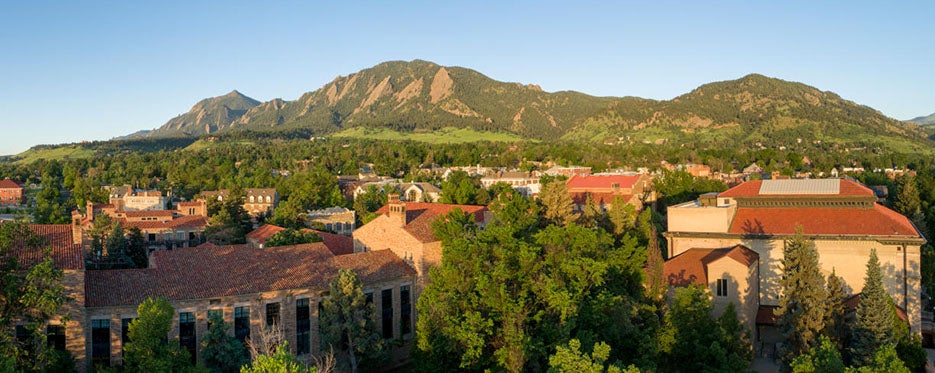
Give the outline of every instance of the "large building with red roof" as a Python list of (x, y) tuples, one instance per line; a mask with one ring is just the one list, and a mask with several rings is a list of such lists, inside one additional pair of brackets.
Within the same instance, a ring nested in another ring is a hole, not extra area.
[[(121, 364), (128, 323), (137, 317), (137, 306), (148, 297), (165, 297), (176, 309), (168, 339), (178, 339), (199, 362), (203, 358), (200, 342), (207, 332), (209, 315), (218, 314), (232, 327), (234, 335), (243, 340), (273, 325), (281, 327), (285, 338), (300, 358), (311, 358), (322, 350), (319, 322), (320, 305), (327, 293), (329, 284), (341, 270), (352, 270), (359, 276), (368, 299), (376, 306), (378, 328), (385, 339), (396, 341), (410, 341), (414, 338), (416, 272), (410, 265), (388, 250), (353, 253), (350, 238), (321, 232), (324, 242), (299, 245), (259, 248), (248, 245), (215, 246), (210, 244), (157, 251), (151, 254), (149, 267), (141, 269), (85, 270), (83, 248), (74, 239), (81, 232), (68, 225), (29, 225), (28, 229), (42, 238), (41, 244), (26, 244), (32, 240), (14, 240), (9, 252), (25, 270), (43, 260), (49, 247), (54, 266), (64, 272), (63, 284), (70, 299), (63, 310), (70, 318), (56, 317), (49, 321), (49, 344), (73, 353), (78, 371), (88, 371), (97, 363), (105, 366)], [(396, 345), (390, 365), (398, 364), (406, 358), (409, 344)]]
[[(815, 243), (824, 277), (834, 271), (842, 277), (850, 294), (859, 293), (863, 286), (867, 263), (871, 249), (876, 249), (885, 276), (884, 285), (898, 306), (906, 311), (912, 331), (919, 332), (921, 325), (920, 247), (926, 240), (906, 217), (878, 203), (873, 191), (857, 182), (846, 179), (798, 179), (794, 180), (759, 180), (746, 182), (724, 192), (701, 195), (698, 200), (668, 207), (668, 230), (665, 234), (670, 256), (664, 267), (670, 285), (677, 286), (694, 283), (711, 288), (716, 307), (731, 302), (737, 303), (741, 318), (767, 344), (775, 342), (770, 336), (773, 331), (768, 323), (754, 325), (758, 313), (768, 312), (779, 304), (781, 267), (785, 242), (796, 234), (797, 229)], [(728, 248), (743, 255), (727, 256)], [(716, 263), (736, 263), (726, 267)]]
[(361, 252), (387, 250), (394, 253), (412, 266), (418, 275), (418, 286), (423, 285), (430, 267), (440, 265), (442, 253), (441, 241), (433, 235), (432, 223), (438, 218), (456, 209), (473, 216), (475, 224), (483, 228), (490, 219), (490, 213), (486, 206), (461, 205), (430, 203), (417, 203), (400, 201), (399, 196), (394, 194), (389, 196), (389, 203), (377, 211), (377, 217), (354, 231), (353, 235), (355, 252)]

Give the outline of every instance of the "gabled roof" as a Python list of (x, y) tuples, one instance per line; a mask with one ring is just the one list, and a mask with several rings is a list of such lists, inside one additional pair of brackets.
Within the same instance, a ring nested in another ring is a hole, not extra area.
[(388, 250), (383, 250), (338, 256), (334, 256), (322, 243), (267, 248), (260, 250), (243, 245), (217, 246), (206, 246), (154, 252), (152, 258), (155, 268), (91, 271), (86, 272), (86, 307), (135, 306), (148, 297), (163, 296), (170, 300), (205, 299), (291, 289), (310, 289), (314, 291), (324, 291), (340, 269), (349, 269), (356, 272), (364, 284), (369, 284), (414, 276), (414, 270)]
[(286, 229), (286, 228), (270, 224), (264, 224), (258, 228), (246, 234), (245, 238), (248, 240), (253, 240), (260, 244), (264, 244), (268, 239), (277, 233)]
[[(792, 179), (790, 180), (755, 180), (746, 182), (720, 193), (718, 197), (756, 197), (779, 196), (836, 196), (840, 197), (869, 196), (874, 197), (873, 191), (866, 187), (854, 181), (846, 179)], [(828, 185), (837, 183), (836, 187)]]
[[(456, 208), (460, 209), (467, 214), (473, 214), (476, 223), (484, 222), (484, 212), (488, 210), (486, 206), (463, 205), (428, 203), (405, 202), (406, 222), (403, 229), (421, 242), (426, 243), (438, 241), (434, 236), (434, 232), (431, 226), (432, 222), (440, 216), (447, 214)], [(379, 214), (388, 214), (389, 210), (387, 204), (376, 211)]]
[(643, 175), (638, 174), (634, 175), (574, 175), (565, 183), (569, 189), (587, 189), (591, 188), (606, 189), (612, 188), (612, 184), (618, 184), (618, 188), (632, 188), (635, 184)]
[(724, 258), (729, 258), (747, 267), (757, 264), (758, 258), (757, 253), (741, 245), (737, 245), (729, 248), (715, 249), (702, 249), (696, 248), (690, 249), (666, 261), (663, 266), (663, 271), (667, 284), (671, 286), (686, 286), (693, 283), (703, 286), (708, 286), (708, 280), (707, 268), (709, 264)]
[(84, 259), (81, 245), (74, 245), (71, 226), (67, 224), (32, 224), (27, 227), (34, 233), (42, 238), (42, 243), (37, 246), (29, 246), (24, 242), (22, 237), (15, 238), (9, 254), (17, 258), (21, 268), (28, 268), (41, 262), (45, 257), (45, 250), (50, 247), (53, 261), (56, 268), (64, 270), (84, 269)]
[(789, 207), (739, 207), (730, 226), (729, 233), (744, 234), (795, 234), (796, 226), (801, 225), (805, 234), (832, 235), (910, 236), (917, 237), (921, 236), (906, 217), (879, 204), (874, 204), (872, 208)]
[(5, 179), (1, 180), (0, 181), (0, 189), (22, 189), (23, 187), (17, 183), (8, 178)]

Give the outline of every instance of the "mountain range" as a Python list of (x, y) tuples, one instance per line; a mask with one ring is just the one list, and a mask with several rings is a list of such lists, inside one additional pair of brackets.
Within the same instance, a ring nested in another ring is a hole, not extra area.
[(906, 122), (910, 122), (925, 126), (931, 126), (935, 125), (935, 113), (934, 113), (927, 116), (922, 116), (911, 119)]
[(235, 91), (199, 102), (188, 112), (175, 117), (159, 128), (135, 136), (155, 137), (184, 135), (194, 136), (245, 129), (260, 131), (302, 128), (318, 135), (332, 134), (359, 127), (410, 133), (435, 131), (445, 128), (467, 128), (478, 131), (514, 134), (524, 138), (547, 141), (562, 140), (605, 142), (626, 139), (654, 142), (689, 141), (704, 143), (742, 142), (747, 143), (765, 143), (799, 138), (846, 143), (886, 139), (902, 142), (928, 142), (926, 133), (916, 125), (892, 119), (873, 109), (844, 99), (832, 92), (823, 91), (804, 84), (753, 74), (734, 80), (710, 83), (670, 100), (656, 100), (633, 97), (597, 97), (573, 91), (546, 92), (536, 85), (500, 82), (468, 68), (440, 66), (425, 60), (386, 62), (334, 80), (292, 101), (277, 99), (262, 103)]

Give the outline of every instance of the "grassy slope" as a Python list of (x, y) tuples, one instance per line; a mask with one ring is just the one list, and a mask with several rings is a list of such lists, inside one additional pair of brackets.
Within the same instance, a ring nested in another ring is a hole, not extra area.
[(452, 143), (489, 142), (505, 142), (526, 141), (518, 135), (504, 133), (482, 132), (464, 128), (455, 128), (447, 127), (437, 131), (427, 132), (423, 132), (405, 133), (383, 128), (372, 128), (354, 127), (332, 135), (334, 138), (357, 138), (377, 140), (409, 140), (435, 144), (440, 143)]
[(85, 158), (90, 158), (94, 155), (94, 151), (79, 145), (68, 145), (52, 148), (30, 149), (15, 156), (17, 159), (14, 163), (21, 164), (28, 164), (41, 159), (50, 160), (78, 159)]

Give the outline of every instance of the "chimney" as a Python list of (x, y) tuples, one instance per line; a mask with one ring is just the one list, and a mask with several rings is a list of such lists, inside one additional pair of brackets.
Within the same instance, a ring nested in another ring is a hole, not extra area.
[(73, 244), (82, 245), (83, 247), (83, 235), (81, 223), (82, 223), (82, 217), (79, 212), (76, 210), (72, 212), (72, 227), (71, 225)]
[(392, 193), (388, 195), (388, 205), (389, 215), (391, 219), (398, 219), (400, 226), (405, 226), (406, 222), (406, 214), (405, 203), (400, 200), (400, 195), (396, 193)]
[(94, 219), (94, 203), (90, 199), (86, 201), (86, 211), (85, 213), (89, 220), (93, 221)]

